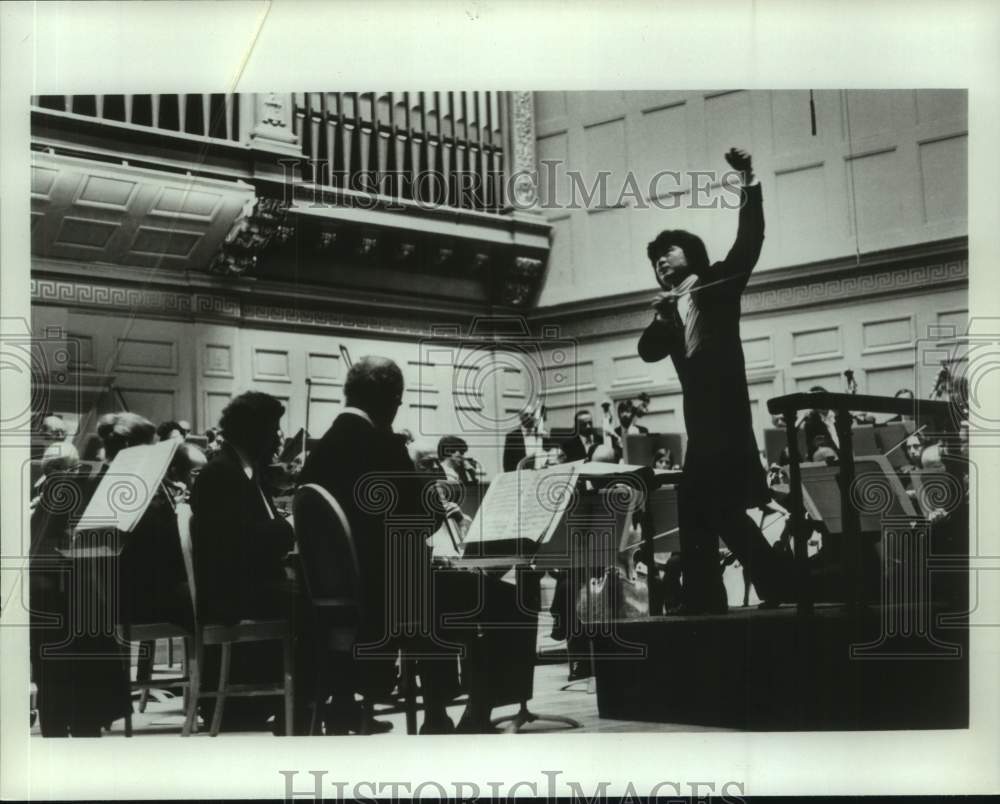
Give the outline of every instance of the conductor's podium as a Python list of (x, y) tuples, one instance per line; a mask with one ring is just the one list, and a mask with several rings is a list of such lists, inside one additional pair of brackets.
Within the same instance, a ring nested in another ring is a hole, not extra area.
[[(957, 545), (949, 555), (938, 551), (928, 511), (914, 477), (915, 501), (900, 494), (889, 454), (855, 457), (851, 410), (944, 420), (950, 412), (946, 403), (826, 393), (792, 395), (769, 400), (768, 409), (794, 423), (798, 411), (815, 407), (836, 410), (842, 460), (836, 468), (800, 464), (796, 434), (790, 431), (790, 509), (793, 533), (799, 533), (807, 515), (821, 516), (842, 541), (847, 560), (842, 561), (846, 605), (813, 601), (805, 539), (795, 539), (796, 605), (772, 609), (731, 609), (727, 615), (623, 618), (609, 622), (593, 637), (599, 715), (605, 718), (756, 730), (967, 728), (969, 721), (967, 586), (968, 550), (963, 544), (962, 502), (953, 511)], [(880, 599), (869, 599), (860, 585), (861, 545), (874, 530), (880, 538), (885, 573)], [(938, 581), (951, 576), (949, 595), (937, 595)]]
[(725, 615), (642, 618), (614, 623), (613, 634), (594, 637), (598, 713), (603, 718), (753, 730), (821, 730), (947, 729), (968, 727), (968, 653), (967, 628), (931, 626), (928, 634), (891, 636), (889, 623), (908, 621), (915, 632), (927, 613), (912, 607), (877, 607), (853, 610), (836, 604), (816, 604), (809, 618), (799, 616), (792, 606), (772, 610), (732, 609)]

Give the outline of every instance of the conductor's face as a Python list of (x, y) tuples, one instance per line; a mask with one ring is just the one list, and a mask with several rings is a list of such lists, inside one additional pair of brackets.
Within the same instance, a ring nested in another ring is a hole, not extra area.
[(662, 288), (673, 288), (682, 282), (690, 272), (684, 251), (679, 247), (675, 245), (670, 247), (667, 251), (659, 256), (654, 264), (654, 268), (657, 280)]

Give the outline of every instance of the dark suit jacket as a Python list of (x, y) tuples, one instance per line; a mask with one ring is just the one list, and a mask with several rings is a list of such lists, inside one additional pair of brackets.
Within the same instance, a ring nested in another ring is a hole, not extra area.
[[(410, 568), (418, 571), (429, 565), (430, 553), (422, 538), (432, 532), (437, 512), (424, 508), (423, 486), (434, 481), (435, 476), (416, 474), (402, 437), (391, 432), (378, 430), (362, 418), (350, 413), (341, 413), (308, 456), (299, 479), (300, 483), (315, 483), (325, 488), (335, 497), (347, 516), (358, 554), (364, 588), (365, 622), (372, 630), (385, 627), (385, 607), (387, 547), (391, 517), (407, 518), (410, 523), (406, 529), (414, 563)], [(378, 476), (393, 489), (391, 494), (381, 495), (371, 483)], [(415, 520), (422, 520), (426, 528), (412, 526)], [(378, 638), (383, 634), (369, 632), (368, 636)], [(380, 503), (392, 499), (386, 506)]]
[(802, 426), (805, 433), (808, 455), (807, 459), (811, 459), (812, 454), (821, 446), (827, 446), (839, 455), (839, 451), (830, 433), (830, 428), (818, 412), (814, 410), (808, 413), (803, 422)]
[[(283, 559), (295, 542), (291, 526), (278, 514), (271, 518), (257, 484), (246, 475), (238, 455), (231, 446), (224, 446), (200, 472), (191, 492), (190, 503), (192, 510), (191, 532), (199, 619), (205, 622), (233, 622), (246, 618), (286, 615), (287, 585)], [(274, 512), (273, 500), (267, 498)]]
[(524, 437), (520, 427), (507, 433), (505, 440), (503, 456), (503, 468), (505, 472), (516, 470), (518, 464), (527, 454)]
[(599, 433), (595, 431), (592, 438), (593, 445), (590, 450), (586, 450), (582, 441), (579, 435), (574, 435), (562, 441), (560, 445), (565, 453), (567, 461), (574, 461), (589, 458), (588, 452), (593, 453), (593, 447), (603, 444), (603, 436)]
[(671, 321), (654, 320), (639, 339), (638, 352), (643, 361), (652, 362), (671, 356), (683, 388), (684, 414), (688, 442), (683, 469), (694, 485), (718, 503), (749, 508), (764, 504), (770, 498), (753, 431), (744, 357), (740, 337), (740, 298), (761, 251), (764, 235), (764, 219), (760, 184), (743, 190), (736, 241), (725, 259), (710, 266), (695, 281), (690, 299), (691, 310), (685, 323), (677, 313)]

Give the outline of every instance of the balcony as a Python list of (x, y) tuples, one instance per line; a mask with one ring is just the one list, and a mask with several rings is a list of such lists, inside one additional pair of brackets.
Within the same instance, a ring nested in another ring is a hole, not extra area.
[[(33, 194), (33, 253), (40, 257), (137, 266), (154, 265), (238, 277), (368, 291), (389, 286), (420, 286), (436, 297), (465, 303), (528, 307), (536, 295), (549, 245), (549, 226), (532, 208), (536, 197), (531, 93), (520, 92), (448, 91), (221, 94), (52, 95), (32, 97), (32, 146), (37, 184)], [(148, 253), (152, 240), (133, 243), (132, 232), (151, 230), (170, 247), (160, 256)], [(206, 238), (190, 224), (205, 217)], [(115, 197), (94, 197), (95, 188), (106, 188)], [(208, 211), (210, 196), (226, 199)], [(170, 197), (172, 214), (158, 200)], [(155, 226), (143, 217), (156, 213)], [(47, 186), (57, 176), (54, 194)]]

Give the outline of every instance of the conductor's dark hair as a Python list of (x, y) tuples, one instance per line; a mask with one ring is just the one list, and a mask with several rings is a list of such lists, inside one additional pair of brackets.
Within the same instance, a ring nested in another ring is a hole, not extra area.
[(441, 438), (438, 444), (438, 459), (444, 459), (450, 453), (457, 450), (463, 452), (467, 452), (468, 448), (467, 441), (457, 436), (449, 435)]
[(697, 236), (685, 230), (663, 230), (647, 246), (647, 256), (650, 262), (654, 266), (659, 257), (666, 254), (672, 246), (677, 246), (684, 252), (688, 265), (693, 272), (697, 273), (707, 268), (709, 264), (707, 252), (703, 241)]
[(397, 364), (388, 358), (369, 356), (365, 356), (351, 366), (346, 378), (344, 389), (345, 399), (348, 406), (355, 407), (370, 413), (385, 411), (397, 403), (403, 392), (404, 386), (403, 375)]
[(219, 421), (219, 427), (226, 441), (237, 447), (244, 448), (254, 448), (267, 436), (271, 433), (286, 410), (279, 400), (266, 393), (251, 391), (235, 397), (224, 409)]
[(620, 418), (621, 414), (635, 415), (635, 407), (631, 399), (626, 399), (618, 402), (616, 410)]

